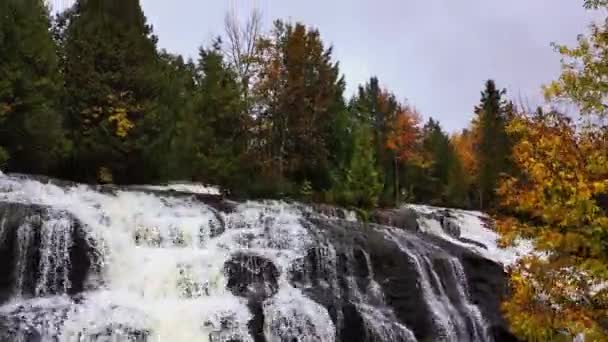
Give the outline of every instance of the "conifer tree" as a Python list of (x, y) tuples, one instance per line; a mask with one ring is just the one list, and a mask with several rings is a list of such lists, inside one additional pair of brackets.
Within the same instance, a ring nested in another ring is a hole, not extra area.
[(209, 182), (213, 182), (222, 185), (235, 182), (241, 171), (240, 159), (245, 153), (247, 146), (248, 138), (246, 128), (248, 118), (244, 112), (244, 102), (240, 94), (240, 82), (235, 72), (229, 68), (221, 52), (221, 41), (217, 40), (211, 48), (201, 49), (196, 72), (196, 91), (192, 110), (195, 116), (193, 127), (197, 130), (196, 135), (197, 176)]
[(508, 162), (510, 154), (510, 147), (509, 138), (506, 132), (507, 115), (509, 106), (504, 100), (505, 90), (499, 90), (496, 86), (493, 80), (488, 80), (482, 93), (480, 103), (475, 109), (479, 126), (479, 139), (476, 148), (478, 163), (478, 184), (479, 208), (484, 209), (493, 206), (495, 199), (495, 192), (500, 178), (502, 174), (508, 171)]
[(100, 173), (104, 174), (107, 181), (126, 182), (130, 181), (144, 182), (153, 179), (147, 172), (153, 171), (156, 167), (144, 158), (147, 147), (155, 145), (155, 140), (162, 130), (156, 99), (159, 95), (159, 61), (156, 49), (156, 39), (152, 34), (151, 27), (147, 24), (138, 0), (78, 0), (64, 36), (65, 61), (64, 70), (67, 92), (68, 127), (75, 144), (75, 153), (70, 167), (76, 179), (95, 180)]
[(42, 0), (4, 0), (0, 4), (0, 146), (5, 150), (3, 159), (8, 159), (8, 169), (14, 171), (40, 173), (52, 172), (68, 147), (62, 127), (62, 119), (58, 107), (62, 83), (56, 52), (56, 47), (50, 33), (49, 12)]

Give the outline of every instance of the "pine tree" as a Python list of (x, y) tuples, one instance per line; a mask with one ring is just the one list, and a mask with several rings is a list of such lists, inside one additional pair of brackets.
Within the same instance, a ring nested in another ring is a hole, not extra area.
[(42, 0), (5, 0), (0, 3), (0, 143), (5, 149), (4, 158), (10, 157), (7, 165), (9, 170), (25, 172), (40, 173), (51, 172), (65, 153), (68, 147), (62, 127), (62, 120), (58, 107), (62, 84), (56, 52), (56, 48), (50, 33), (49, 13)]
[(495, 204), (495, 193), (501, 174), (508, 171), (509, 166), (508, 162), (510, 154), (510, 145), (509, 138), (505, 130), (507, 119), (508, 105), (504, 100), (505, 90), (498, 90), (493, 80), (488, 80), (482, 93), (481, 102), (475, 109), (479, 126), (479, 140), (476, 148), (478, 163), (478, 182), (479, 205), (480, 209), (491, 207)]
[(148, 172), (155, 172), (157, 166), (144, 157), (148, 147), (156, 145), (156, 138), (162, 131), (160, 114), (157, 110), (157, 99), (159, 95), (159, 62), (156, 47), (156, 40), (147, 24), (138, 0), (78, 0), (64, 37), (65, 63), (63, 68), (66, 80), (67, 96), (68, 127), (75, 144), (75, 152), (70, 169), (76, 179), (94, 180), (99, 172), (111, 175), (115, 182), (145, 182), (155, 178)]
[(424, 163), (424, 178), (418, 181), (416, 189), (417, 199), (421, 201), (438, 205), (446, 204), (446, 188), (449, 178), (451, 159), (454, 154), (449, 142), (449, 138), (443, 131), (438, 121), (430, 118), (423, 128), (423, 136), (422, 147), (426, 163)]
[[(373, 142), (377, 165), (378, 172), (386, 179), (396, 180), (394, 161), (394, 153), (388, 148), (386, 143), (393, 129), (400, 106), (394, 94), (381, 88), (379, 81), (376, 77), (372, 77), (365, 85), (359, 87), (358, 96), (351, 100), (351, 107), (354, 114), (358, 119), (369, 124), (372, 129)], [(388, 205), (393, 203), (397, 190), (396, 182), (393, 181), (389, 182), (385, 182), (382, 197), (382, 204)]]
[(221, 52), (221, 41), (217, 40), (210, 49), (201, 49), (196, 72), (196, 92), (194, 99), (193, 112), (195, 116), (193, 126), (196, 130), (197, 172), (196, 176), (209, 182), (213, 182), (221, 185), (229, 185), (236, 182), (242, 167), (241, 158), (245, 153), (247, 147), (248, 139), (246, 130), (248, 117), (244, 113), (244, 103), (240, 94), (240, 83), (236, 74), (227, 64)]
[(160, 180), (195, 180), (198, 139), (196, 135), (197, 127), (193, 110), (195, 96), (197, 88), (195, 82), (196, 65), (192, 60), (185, 61), (181, 56), (171, 54), (163, 50), (160, 54), (161, 73), (159, 83), (162, 90), (158, 99), (158, 125), (163, 128), (156, 139), (156, 144), (147, 148), (145, 158), (159, 170), (158, 176)]
[(354, 137), (354, 152), (349, 167), (346, 171), (342, 193), (343, 198), (339, 201), (343, 204), (352, 205), (362, 208), (372, 208), (376, 206), (378, 201), (378, 197), (381, 192), (383, 186), (381, 176), (378, 172), (375, 166), (375, 161), (371, 130), (366, 124), (362, 124), (357, 127)]

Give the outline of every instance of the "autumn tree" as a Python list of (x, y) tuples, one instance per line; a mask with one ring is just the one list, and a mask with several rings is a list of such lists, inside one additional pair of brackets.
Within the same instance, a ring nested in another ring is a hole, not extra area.
[(386, 147), (393, 152), (394, 174), (395, 206), (400, 203), (401, 186), (399, 182), (400, 174), (401, 174), (399, 165), (411, 160), (417, 156), (419, 144), (420, 132), (419, 124), (421, 119), (419, 113), (413, 108), (406, 106), (402, 106), (397, 112), (386, 142)]
[(276, 21), (271, 35), (260, 40), (260, 60), (261, 68), (254, 86), (256, 101), (254, 113), (256, 120), (254, 131), (257, 147), (266, 173), (298, 183), (309, 181), (316, 190), (331, 187), (331, 181), (327, 132), (336, 114), (343, 110), (344, 106), (342, 95), (344, 88), (344, 81), (340, 75), (337, 63), (332, 60), (332, 49), (325, 47), (317, 30), (308, 28), (300, 23), (293, 24)]
[[(583, 336), (586, 341), (603, 341), (608, 339), (608, 251), (608, 130), (603, 122), (606, 117), (606, 64), (608, 53), (608, 22), (601, 25), (593, 25), (589, 36), (580, 36), (576, 47), (555, 46), (563, 57), (561, 77), (544, 88), (548, 100), (573, 102), (580, 110), (582, 119), (577, 126), (569, 117), (554, 112), (548, 113), (540, 111), (533, 115), (518, 115), (508, 126), (508, 133), (519, 137), (514, 147), (513, 160), (519, 168), (519, 176), (506, 178), (499, 189), (504, 205), (515, 211), (515, 218), (504, 219), (499, 226), (506, 243), (520, 237), (532, 238), (539, 253), (521, 260), (511, 273), (513, 295), (504, 305), (504, 310), (515, 332), (523, 338), (530, 340), (571, 340), (575, 336)], [(586, 1), (589, 7), (605, 6), (605, 1)]]
[(538, 254), (522, 259), (512, 273), (513, 295), (504, 305), (505, 312), (515, 332), (528, 340), (556, 340), (570, 338), (584, 332), (588, 341), (605, 340), (608, 336), (608, 327), (604, 319), (608, 313), (608, 288), (604, 287), (608, 279), (607, 255), (608, 231), (608, 208), (600, 204), (608, 189), (608, 136), (605, 131), (579, 131), (566, 116), (553, 113), (541, 116), (520, 116), (508, 125), (509, 133), (518, 135), (520, 139), (514, 148), (514, 161), (519, 166), (521, 174), (518, 178), (511, 177), (504, 180), (499, 190), (503, 205), (514, 211), (518, 219), (508, 219), (501, 222), (500, 227), (507, 242), (517, 237), (533, 238)]
[(42, 0), (7, 0), (0, 3), (0, 65), (0, 144), (2, 164), (12, 171), (40, 173), (53, 172), (69, 147), (65, 139), (59, 102), (62, 92), (62, 79), (59, 69), (59, 62), (56, 52), (56, 47), (50, 33), (49, 12)]

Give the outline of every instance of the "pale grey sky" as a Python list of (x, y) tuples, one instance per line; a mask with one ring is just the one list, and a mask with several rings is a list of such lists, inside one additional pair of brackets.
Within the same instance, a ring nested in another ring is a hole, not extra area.
[(599, 14), (582, 9), (582, 0), (321, 0), (141, 0), (145, 13), (159, 38), (159, 45), (169, 51), (195, 57), (199, 45), (209, 43), (213, 37), (223, 33), (224, 14), (233, 5), (244, 18), (254, 4), (263, 11), (266, 29), (270, 28), (270, 22), (277, 18), (300, 21), (318, 28), (325, 42), (334, 46), (334, 54), (348, 83), (348, 92), (352, 93), (359, 83), (365, 82), (371, 75), (377, 75), (382, 84), (418, 108), (425, 117), (433, 116), (439, 119), (445, 128), (451, 131), (467, 126), (485, 80), (492, 77), (500, 87), (506, 87), (512, 97), (528, 98), (532, 105), (541, 103), (540, 85), (554, 79), (559, 73), (559, 55), (550, 48), (550, 42), (575, 43), (577, 34), (586, 32), (590, 21)]

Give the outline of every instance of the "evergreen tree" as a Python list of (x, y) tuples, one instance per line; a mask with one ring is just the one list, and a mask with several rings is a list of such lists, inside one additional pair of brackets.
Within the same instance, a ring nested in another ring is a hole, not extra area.
[(357, 207), (370, 208), (377, 206), (378, 197), (381, 192), (383, 186), (381, 176), (378, 172), (375, 166), (375, 161), (371, 130), (366, 124), (361, 124), (356, 129), (353, 144), (354, 152), (349, 167), (346, 171), (343, 183), (343, 188), (337, 201), (346, 205), (353, 205)]
[(4, 159), (10, 158), (7, 165), (9, 170), (22, 172), (45, 173), (53, 171), (57, 161), (63, 157), (68, 147), (62, 127), (62, 119), (58, 109), (58, 100), (61, 94), (62, 81), (59, 71), (55, 45), (50, 33), (49, 13), (42, 0), (3, 0), (0, 4), (0, 147), (4, 147)]
[(509, 138), (505, 130), (508, 112), (510, 107), (504, 100), (505, 90), (498, 90), (493, 80), (488, 80), (482, 93), (481, 98), (481, 102), (475, 109), (479, 127), (479, 138), (476, 150), (478, 162), (478, 185), (479, 207), (482, 209), (490, 207), (494, 205), (495, 197), (495, 192), (501, 174), (508, 171), (508, 162), (510, 154), (510, 147)]
[[(387, 142), (393, 129), (400, 107), (395, 95), (385, 90), (381, 89), (378, 79), (373, 77), (364, 85), (359, 87), (358, 95), (351, 102), (351, 107), (356, 117), (360, 120), (369, 124), (372, 129), (372, 143), (374, 147), (375, 158), (377, 162), (376, 167), (384, 179), (389, 179), (396, 180), (394, 162), (394, 152), (387, 146)], [(396, 191), (396, 181), (384, 182), (381, 203), (387, 205), (393, 203)]]
[(156, 140), (156, 144), (147, 148), (145, 157), (159, 170), (159, 179), (166, 180), (190, 180), (195, 179), (198, 140), (196, 136), (197, 127), (193, 109), (195, 96), (197, 89), (195, 81), (196, 65), (190, 60), (186, 62), (181, 56), (171, 54), (165, 51), (161, 51), (160, 58), (162, 70), (159, 81), (162, 90), (158, 99), (159, 126), (163, 128)]
[(147, 24), (138, 0), (78, 0), (64, 36), (65, 61), (64, 70), (67, 91), (66, 110), (69, 116), (68, 127), (75, 144), (75, 153), (69, 168), (76, 179), (93, 180), (101, 174), (105, 175), (105, 181), (128, 182), (144, 182), (153, 180), (158, 166), (145, 157), (146, 149), (157, 144), (157, 138), (163, 130), (157, 100), (160, 94), (159, 77), (159, 61), (156, 49), (156, 40)]
[(240, 94), (240, 83), (236, 74), (227, 64), (221, 52), (221, 41), (217, 40), (210, 49), (201, 49), (196, 72), (196, 92), (194, 99), (193, 112), (195, 116), (192, 127), (196, 127), (196, 154), (197, 158), (196, 177), (206, 181), (224, 185), (234, 185), (241, 171), (241, 159), (245, 154), (248, 140), (246, 128), (248, 119), (244, 112), (244, 103)]

